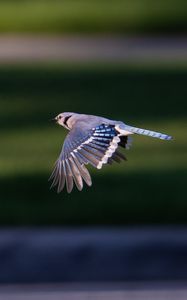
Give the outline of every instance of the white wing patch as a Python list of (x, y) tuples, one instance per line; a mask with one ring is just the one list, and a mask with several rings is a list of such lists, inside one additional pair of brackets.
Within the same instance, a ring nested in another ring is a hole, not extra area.
[(109, 145), (108, 149), (102, 159), (97, 166), (97, 169), (101, 169), (103, 164), (106, 164), (108, 162), (108, 158), (112, 157), (113, 153), (115, 152), (118, 147), (118, 143), (120, 142), (120, 138), (117, 136), (115, 136), (110, 144), (110, 147)]

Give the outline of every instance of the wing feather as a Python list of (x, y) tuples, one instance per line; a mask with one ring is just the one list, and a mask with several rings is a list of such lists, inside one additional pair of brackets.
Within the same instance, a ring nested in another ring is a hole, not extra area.
[(119, 163), (123, 160), (126, 160), (125, 156), (117, 150), (118, 146), (127, 147), (127, 137), (121, 137), (119, 132), (115, 129), (115, 125), (106, 124), (102, 124), (95, 127), (96, 128), (87, 129), (76, 126), (70, 131), (65, 140), (60, 156), (56, 163), (53, 171), (50, 177), (50, 180), (53, 180), (51, 187), (58, 186), (56, 191), (61, 192), (66, 184), (67, 192), (69, 193), (72, 191), (74, 182), (80, 192), (83, 187), (83, 179), (88, 186), (92, 186), (92, 181), (89, 172), (84, 165), (90, 164), (96, 168), (100, 169), (104, 164), (111, 164), (115, 161)]
[(59, 163), (59, 171), (58, 176), (56, 176), (55, 182), (55, 186), (58, 182), (58, 186), (57, 191), (59, 194), (63, 189), (65, 185), (65, 177), (64, 170), (62, 166), (62, 162), (60, 160)]
[(67, 192), (70, 193), (71, 193), (71, 192), (73, 188), (73, 175), (71, 171), (71, 168), (70, 168), (68, 159), (67, 158), (64, 162), (63, 160), (64, 166), (64, 170), (66, 170), (66, 182)]
[(80, 154), (85, 158), (86, 158), (88, 162), (96, 168), (97, 168), (98, 162), (99, 164), (99, 159), (98, 159), (92, 154), (88, 152), (82, 148), (77, 150), (79, 154)]
[(79, 191), (81, 191), (83, 187), (83, 184), (82, 177), (78, 168), (76, 164), (74, 163), (73, 158), (74, 157), (70, 157), (69, 159), (69, 163), (73, 176), (74, 181)]
[(88, 186), (91, 186), (92, 184), (91, 176), (90, 175), (88, 171), (84, 165), (82, 163), (82, 166), (80, 162), (77, 158), (77, 155), (73, 155), (72, 157), (75, 163), (79, 170), (82, 177)]

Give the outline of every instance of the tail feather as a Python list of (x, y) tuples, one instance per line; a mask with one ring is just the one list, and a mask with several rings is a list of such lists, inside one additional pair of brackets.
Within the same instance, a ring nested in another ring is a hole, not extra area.
[(164, 140), (171, 140), (172, 138), (173, 137), (162, 133), (149, 130), (139, 128), (126, 125), (125, 124), (125, 128), (122, 130), (129, 131), (129, 133), (134, 133), (142, 135), (150, 136), (151, 137), (158, 138)]

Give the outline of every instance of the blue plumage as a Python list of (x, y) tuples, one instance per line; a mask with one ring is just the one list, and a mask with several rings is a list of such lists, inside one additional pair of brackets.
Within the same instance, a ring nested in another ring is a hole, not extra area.
[(130, 126), (120, 121), (110, 120), (102, 117), (72, 113), (63, 113), (58, 115), (55, 119), (57, 123), (63, 126), (70, 131), (65, 140), (61, 153), (50, 178), (53, 180), (52, 187), (58, 185), (57, 191), (61, 192), (66, 183), (68, 193), (72, 192), (73, 184), (74, 182), (78, 189), (82, 191), (83, 185), (83, 179), (89, 186), (92, 184), (90, 175), (85, 165), (90, 164), (100, 170), (104, 164), (110, 164), (114, 162), (120, 162), (127, 159), (117, 148), (122, 147), (128, 149), (131, 144), (131, 138), (128, 136), (134, 134), (139, 134), (161, 139), (164, 140), (170, 140), (173, 138), (168, 135), (153, 131)]
[(93, 136), (98, 137), (112, 138), (116, 136), (117, 134), (117, 132), (114, 126), (110, 125), (99, 125), (101, 126), (97, 126), (94, 130), (93, 128)]
[(126, 125), (124, 126), (124, 130), (126, 130), (130, 132), (142, 135), (150, 136), (151, 137), (158, 138), (164, 140), (171, 140), (172, 138), (172, 136), (171, 136), (150, 130), (143, 129), (139, 128)]

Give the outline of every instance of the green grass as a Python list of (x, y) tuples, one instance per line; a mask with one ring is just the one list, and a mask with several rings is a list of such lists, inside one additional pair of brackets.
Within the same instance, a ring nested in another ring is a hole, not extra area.
[[(1, 89), (0, 94), (0, 123), (1, 129), (0, 168), (0, 225), (57, 225), (108, 224), (112, 225), (133, 224), (166, 224), (170, 223), (181, 224), (187, 223), (186, 212), (187, 207), (185, 178), (187, 174), (187, 151), (186, 104), (187, 92), (186, 87), (187, 71), (183, 69), (164, 70), (160, 68), (143, 70), (124, 66), (103, 68), (78, 66), (74, 69), (68, 66), (38, 67), (14, 67), (16, 68), (1, 67), (0, 72)], [(121, 119), (130, 124), (164, 132), (174, 136), (174, 141), (166, 142), (146, 137), (136, 136), (131, 150), (125, 151), (128, 161), (118, 165), (106, 166), (100, 171), (90, 168), (93, 179), (93, 184), (91, 188), (86, 187), (81, 193), (75, 190), (70, 196), (65, 192), (58, 195), (54, 190), (50, 191), (48, 180), (54, 162), (58, 156), (66, 133), (64, 129), (54, 125), (48, 120), (63, 111), (75, 111), (103, 115), (116, 119)]]
[(93, 33), (97, 32), (108, 33), (143, 33), (158, 32), (162, 33), (167, 32), (177, 32), (181, 31), (186, 32), (187, 26), (186, 10), (187, 6), (185, 0), (160, 0), (156, 1), (150, 0), (112, 0), (108, 1), (104, 0), (52, 0), (35, 0), (31, 1), (21, 0), (2, 0), (0, 3), (0, 32), (23, 32), (38, 33), (42, 32), (51, 33)]

